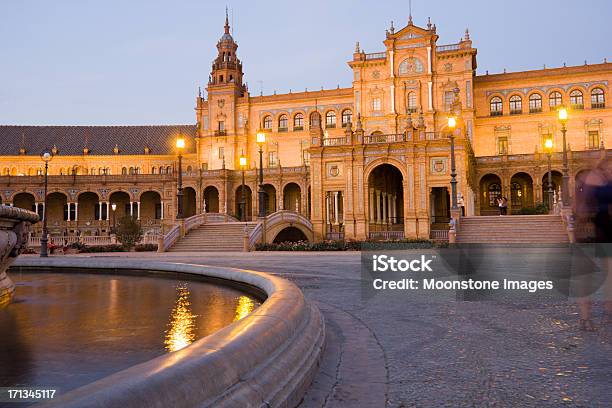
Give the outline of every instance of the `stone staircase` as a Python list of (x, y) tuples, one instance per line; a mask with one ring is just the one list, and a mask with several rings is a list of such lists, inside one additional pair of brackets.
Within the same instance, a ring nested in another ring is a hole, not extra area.
[(568, 235), (560, 215), (509, 215), (507, 216), (477, 216), (461, 217), (460, 226), (457, 236), (457, 243), (477, 243), (498, 244), (565, 243), (569, 242)]
[(258, 224), (254, 222), (243, 223), (241, 222), (221, 222), (219, 223), (206, 223), (191, 230), (186, 236), (179, 240), (170, 248), (168, 252), (204, 252), (243, 251), (245, 223), (249, 234)]

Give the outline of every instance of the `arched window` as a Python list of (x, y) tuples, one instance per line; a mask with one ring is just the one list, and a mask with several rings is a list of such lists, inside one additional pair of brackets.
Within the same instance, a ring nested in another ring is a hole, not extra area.
[(342, 126), (343, 128), (348, 126), (349, 123), (352, 123), (352, 111), (349, 109), (345, 109), (347, 110), (342, 111)]
[(96, 175), (96, 168), (91, 168), (90, 173), (92, 175)]
[(549, 98), (549, 106), (551, 110), (555, 109), (562, 104), (562, 97), (561, 93), (557, 91), (554, 91), (550, 93)]
[(521, 114), (522, 112), (522, 99), (521, 97), (517, 95), (513, 95), (510, 99), (509, 101), (510, 105), (510, 114)]
[(269, 116), (265, 116), (263, 120), (263, 125), (264, 129), (272, 129), (272, 117), (268, 115)]
[(583, 109), (584, 105), (583, 97), (583, 93), (579, 90), (574, 90), (570, 92), (570, 104), (573, 109)]
[(151, 170), (151, 174), (157, 174), (157, 169), (154, 165)]
[(488, 202), (490, 207), (498, 207), (497, 200), (501, 195), (501, 188), (500, 184), (496, 183), (493, 183), (488, 186)]
[(417, 101), (416, 92), (409, 92), (407, 98), (407, 110), (409, 113), (413, 113), (417, 112)]
[(532, 113), (538, 113), (542, 111), (542, 97), (539, 93), (535, 93), (529, 96), (529, 112)]
[(328, 111), (325, 116), (326, 121), (325, 123), (325, 127), (328, 128), (335, 128), (336, 126), (336, 113), (333, 111)]
[(160, 175), (165, 174), (166, 174), (166, 171), (164, 167), (162, 166), (160, 166), (159, 171)]
[(126, 167), (122, 167), (121, 174), (123, 175), (127, 175), (128, 173), (128, 169)]
[(501, 116), (503, 113), (503, 105), (502, 100), (500, 97), (496, 96), (490, 99), (490, 116)]
[(316, 111), (310, 114), (309, 121), (309, 127), (312, 128), (316, 128), (320, 126), (321, 119), (321, 115)]
[(168, 174), (172, 174), (173, 170), (172, 172), (172, 168), (171, 166), (167, 166), (166, 169), (166, 173)]
[(599, 88), (594, 88), (591, 92), (591, 108), (595, 109), (604, 108), (605, 108), (605, 97), (603, 89)]
[(293, 123), (293, 130), (295, 131), (299, 130), (303, 130), (304, 126), (304, 116), (302, 113), (298, 113), (294, 116)]
[(278, 131), (281, 132), (286, 132), (288, 128), (288, 119), (287, 115), (284, 114), (279, 117), (278, 126)]
[(419, 59), (412, 57), (410, 57), (401, 62), (399, 66), (399, 74), (422, 73), (424, 69), (423, 70), (423, 65)]

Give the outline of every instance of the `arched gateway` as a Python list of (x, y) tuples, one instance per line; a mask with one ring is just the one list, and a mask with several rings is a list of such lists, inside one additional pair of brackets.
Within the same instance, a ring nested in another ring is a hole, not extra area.
[(383, 239), (404, 238), (404, 203), (403, 176), (400, 170), (393, 165), (385, 163), (379, 165), (370, 172), (368, 179), (368, 225), (369, 237), (375, 239)]

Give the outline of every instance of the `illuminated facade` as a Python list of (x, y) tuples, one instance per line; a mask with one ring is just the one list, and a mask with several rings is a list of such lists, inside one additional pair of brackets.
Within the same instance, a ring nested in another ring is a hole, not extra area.
[(612, 74), (611, 63), (476, 76), (476, 53), (467, 30), (459, 44), (439, 45), (435, 25), (417, 26), (410, 20), (402, 30), (387, 29), (382, 52), (365, 53), (357, 42), (349, 64), (353, 81), (350, 88), (251, 96), (244, 82), (243, 67), (226, 18), (224, 33), (219, 41), (205, 93), (196, 98), (196, 124), (192, 126), (60, 127), (0, 126), (0, 135), (8, 142), (0, 156), (0, 194), (4, 203), (42, 210), (40, 151), (46, 146), (57, 149), (51, 164), (49, 214), (50, 230), (106, 234), (111, 221), (110, 202), (118, 202), (120, 214), (131, 213), (152, 229), (173, 223), (176, 212), (176, 154), (171, 145), (180, 133), (188, 139), (183, 161), (186, 216), (204, 212), (220, 212), (240, 216), (241, 188), (240, 155), (246, 156), (246, 217), (256, 219), (258, 186), (255, 174), (260, 159), (255, 135), (260, 128), (267, 134), (263, 147), (266, 214), (282, 209), (297, 211), (311, 218), (315, 238), (428, 238), (448, 229), (450, 210), (450, 132), (446, 125), (449, 115), (457, 115), (457, 128), (454, 132), (458, 192), (468, 215), (495, 214), (495, 197), (506, 196), (511, 201), (510, 212), (546, 202), (547, 157), (543, 148), (546, 138), (553, 138), (553, 183), (557, 192), (561, 176), (561, 133), (555, 110), (562, 104), (569, 108), (568, 130), (570, 189), (572, 196), (580, 192), (580, 178), (601, 159), (611, 155), (609, 133), (612, 117), (608, 99)]

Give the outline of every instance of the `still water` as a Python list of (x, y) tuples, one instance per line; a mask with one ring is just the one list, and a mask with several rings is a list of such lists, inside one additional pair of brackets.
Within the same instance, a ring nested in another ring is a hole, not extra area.
[(112, 275), (77, 273), (23, 273), (11, 272), (10, 276), (17, 285), (16, 297), (8, 307), (0, 310), (0, 387), (19, 386), (47, 386), (59, 389), (62, 393), (157, 356), (183, 348), (198, 339), (208, 335), (245, 316), (260, 304), (256, 298), (236, 289), (199, 281), (180, 281), (173, 279), (148, 276)]

